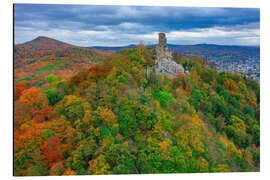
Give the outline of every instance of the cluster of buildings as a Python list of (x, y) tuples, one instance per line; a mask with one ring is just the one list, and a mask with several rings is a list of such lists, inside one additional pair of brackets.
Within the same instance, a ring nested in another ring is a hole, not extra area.
[(238, 74), (246, 77), (250, 79), (255, 80), (259, 83), (260, 81), (260, 59), (257, 57), (250, 57), (245, 60), (224, 61), (215, 61), (215, 63), (217, 71), (222, 72), (229, 72)]

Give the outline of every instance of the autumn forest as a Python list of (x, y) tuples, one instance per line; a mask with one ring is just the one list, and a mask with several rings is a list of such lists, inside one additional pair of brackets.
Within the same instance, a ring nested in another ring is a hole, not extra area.
[(100, 50), (93, 48), (80, 47), (45, 37), (39, 37), (31, 41), (21, 44), (14, 45), (14, 176), (74, 175), (119, 174), (181, 173), (216, 172), (252, 172), (260, 171), (260, 86), (256, 81), (231, 73), (219, 72), (209, 67), (206, 59), (195, 56), (186, 57), (178, 53), (174, 53), (174, 61), (183, 65), (188, 74), (179, 74), (175, 76), (168, 76), (153, 71), (148, 73), (147, 69), (155, 64), (156, 52), (151, 48), (141, 44), (133, 48), (128, 48), (120, 50)]

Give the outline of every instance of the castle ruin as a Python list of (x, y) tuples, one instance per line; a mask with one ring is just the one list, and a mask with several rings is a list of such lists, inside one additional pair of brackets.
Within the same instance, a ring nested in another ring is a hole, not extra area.
[(162, 73), (165, 75), (170, 75), (175, 76), (180, 72), (184, 74), (184, 69), (182, 65), (177, 63), (174, 61), (173, 60), (172, 54), (169, 50), (167, 45), (167, 41), (165, 33), (159, 33), (159, 41), (158, 45), (156, 45), (155, 49), (157, 57), (155, 65), (155, 71), (158, 73)]

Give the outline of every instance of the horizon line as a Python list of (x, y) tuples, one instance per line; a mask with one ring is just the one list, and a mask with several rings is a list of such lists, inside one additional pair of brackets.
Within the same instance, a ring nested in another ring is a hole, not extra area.
[[(46, 38), (62, 42), (63, 43), (69, 44), (75, 46), (86, 48), (103, 47), (108, 47), (112, 48), (117, 47), (122, 47), (134, 45), (136, 46), (140, 44), (144, 44), (146, 46), (152, 46), (157, 44), (159, 43), (151, 44), (137, 43), (132, 43), (124, 45), (120, 45), (110, 46), (101, 45), (85, 46), (75, 45), (71, 43), (62, 41), (57, 39), (46, 36), (37, 36), (37, 37), (31, 40), (20, 43), (15, 44), (15, 37), (14, 40), (13, 45), (19, 45), (24, 44), (28, 42), (30, 42), (39, 38)], [(172, 45), (183, 46), (187, 46), (204, 45), (209, 45), (226, 46), (235, 46), (252, 47), (260, 47), (260, 45), (240, 45), (224, 44), (207, 43), (185, 44), (177, 44), (167, 43), (167, 45)]]

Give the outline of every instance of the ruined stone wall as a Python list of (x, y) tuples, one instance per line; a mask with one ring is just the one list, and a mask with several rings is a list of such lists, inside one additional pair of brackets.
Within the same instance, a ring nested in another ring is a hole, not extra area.
[(180, 72), (184, 74), (184, 69), (182, 65), (181, 64), (177, 64), (173, 59), (172, 55), (168, 48), (167, 43), (167, 41), (165, 33), (159, 33), (159, 42), (157, 46), (155, 48), (157, 57), (156, 64), (156, 69), (155, 67), (156, 72), (165, 74), (166, 75), (171, 75), (175, 76), (176, 75)]

